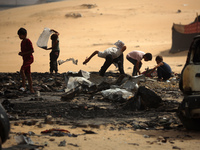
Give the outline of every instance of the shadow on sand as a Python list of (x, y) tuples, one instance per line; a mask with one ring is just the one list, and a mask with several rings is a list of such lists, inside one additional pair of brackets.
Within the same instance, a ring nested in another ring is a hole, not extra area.
[(164, 57), (180, 57), (184, 56), (187, 57), (188, 50), (183, 51), (175, 53), (170, 53), (170, 51), (169, 53), (170, 49), (165, 50), (161, 51), (158, 55), (160, 55)]

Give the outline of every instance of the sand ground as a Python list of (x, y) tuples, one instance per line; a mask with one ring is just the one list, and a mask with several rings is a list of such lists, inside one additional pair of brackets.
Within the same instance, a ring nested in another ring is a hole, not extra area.
[[(86, 0), (72, 0), (66, 1), (16, 8), (0, 11), (0, 72), (14, 72), (19, 71), (22, 61), (21, 57), (17, 55), (20, 50), (20, 39), (18, 38), (17, 31), (22, 26), (28, 30), (28, 37), (32, 41), (35, 51), (34, 55), (35, 61), (32, 65), (32, 72), (49, 72), (49, 52), (39, 48), (36, 45), (37, 39), (45, 27), (51, 28), (57, 30), (60, 34), (60, 45), (61, 51), (59, 59), (65, 60), (72, 57), (78, 59), (78, 65), (74, 65), (70, 62), (63, 64), (59, 66), (59, 72), (76, 71), (82, 70), (91, 71), (98, 71), (104, 60), (96, 56), (86, 65), (81, 64), (85, 58), (91, 54), (95, 50), (104, 50), (109, 47), (118, 40), (122, 40), (128, 48), (124, 53), (125, 55), (132, 50), (139, 50), (152, 53), (154, 58), (150, 63), (143, 62), (142, 71), (147, 67), (151, 67), (155, 66), (155, 56), (160, 54), (164, 57), (164, 61), (168, 63), (174, 72), (180, 73), (186, 59), (187, 51), (175, 54), (169, 54), (169, 49), (171, 48), (172, 36), (171, 28), (174, 23), (178, 23), (187, 24), (193, 21), (196, 16), (196, 13), (200, 13), (200, 1), (194, 0), (139, 0)], [(77, 148), (72, 146), (68, 149), (150, 149), (155, 150), (166, 149), (199, 149), (199, 133), (184, 131), (144, 131), (140, 130), (136, 131), (131, 130), (117, 131), (109, 131), (109, 127), (102, 127), (101, 129), (92, 129), (97, 132), (99, 136), (93, 135), (80, 136), (77, 138), (68, 138), (67, 142), (77, 144), (81, 146)], [(11, 132), (29, 131), (31, 130), (38, 133), (42, 130), (31, 126), (11, 126)], [(156, 140), (159, 136), (166, 136), (174, 139), (174, 144), (169, 142), (165, 143), (155, 143), (151, 144), (151, 142)], [(132, 70), (132, 65), (124, 58), (124, 68), (126, 73), (131, 74)], [(79, 13), (83, 16), (79, 18), (72, 18), (64, 16), (70, 12)], [(6, 149), (11, 146), (16, 144), (12, 137), (2, 146)], [(83, 4), (96, 4), (97, 7), (89, 9), (81, 6)], [(82, 133), (81, 129), (73, 129), (66, 127), (61, 127), (69, 130), (74, 133)], [(147, 139), (143, 137), (144, 135), (154, 135)], [(50, 145), (47, 149), (55, 149), (54, 145)], [(108, 70), (115, 70), (115, 66), (111, 66)], [(43, 129), (51, 128), (53, 126), (47, 126)], [(56, 149), (58, 141), (55, 141)], [(132, 144), (134, 143), (140, 144), (139, 146)], [(181, 13), (176, 12), (181, 9)], [(36, 138), (38, 141), (43, 139)], [(59, 149), (67, 149), (62, 147)]]
[[(17, 30), (21, 27), (28, 29), (28, 38), (30, 38), (33, 44), (35, 51), (34, 55), (35, 61), (32, 65), (32, 72), (49, 72), (49, 52), (37, 47), (36, 43), (45, 26), (56, 30), (60, 33), (60, 47), (61, 51), (59, 59), (65, 60), (72, 57), (78, 59), (78, 65), (74, 65), (69, 62), (59, 66), (59, 72), (75, 71), (79, 71), (80, 69), (88, 71), (98, 71), (100, 68), (104, 60), (95, 56), (87, 65), (83, 65), (82, 63), (86, 57), (90, 55), (94, 50), (98, 50), (102, 51), (109, 47), (113, 46), (112, 44), (118, 40), (122, 40), (128, 48), (124, 53), (124, 56), (132, 50), (139, 50), (152, 53), (154, 57), (152, 61), (147, 63), (143, 62), (142, 71), (147, 67), (151, 67), (155, 66), (155, 56), (161, 54), (166, 62), (171, 66), (173, 71), (178, 73), (180, 72), (185, 61), (187, 52), (183, 52), (175, 54), (169, 54), (169, 50), (172, 42), (171, 35), (172, 37), (171, 28), (174, 23), (178, 23), (187, 24), (193, 21), (199, 11), (199, 1), (193, 0), (172, 0), (166, 1), (150, 0), (152, 1), (144, 0), (139, 1), (131, 0), (118, 0), (116, 1), (112, 0), (108, 1), (104, 0), (73, 0), (23, 7), (6, 10), (0, 12), (1, 21), (0, 24), (0, 43), (1, 47), (0, 64), (0, 72), (14, 72), (18, 71), (22, 63), (22, 60), (18, 53), (20, 49), (20, 40), (17, 35)], [(129, 68), (133, 65), (124, 58), (124, 68), (126, 73), (131, 73), (132, 69)], [(79, 13), (83, 16), (79, 18), (73, 18), (64, 16), (69, 13)], [(83, 4), (92, 4), (98, 6), (90, 9), (80, 6)], [(111, 66), (108, 70), (115, 70), (115, 66)], [(176, 12), (181, 9), (181, 13)]]
[[(198, 132), (186, 131), (185, 130), (181, 131), (176, 131), (172, 130), (166, 131), (156, 131), (136, 130), (136, 131), (128, 129), (119, 131), (120, 130), (110, 130), (111, 126), (102, 126), (99, 128), (76, 128), (74, 129), (69, 126), (47, 125), (42, 128), (39, 128), (35, 126), (14, 126), (13, 124), (11, 131), (14, 132), (22, 132), (27, 133), (31, 131), (40, 136), (31, 136), (31, 140), (38, 145), (43, 145), (47, 142), (47, 146), (43, 150), (64, 150), (68, 149), (73, 150), (99, 150), (103, 149), (108, 150), (133, 150), (131, 149), (140, 150), (146, 150), (144, 149), (153, 150), (171, 150), (169, 149), (187, 150), (192, 149), (197, 150), (200, 148), (199, 143), (199, 139), (200, 137)], [(68, 137), (66, 136), (62, 137), (58, 137), (46, 135), (41, 136), (40, 132), (52, 128), (58, 128), (67, 130), (74, 134), (85, 134), (81, 129), (88, 130), (92, 131), (98, 134), (92, 134), (80, 135), (77, 137)], [(19, 149), (14, 149), (17, 144), (15, 138), (16, 134), (11, 134), (10, 138), (3, 146), (3, 150), (17, 150)], [(67, 143), (65, 147), (58, 147), (59, 143), (65, 139), (66, 143)], [(163, 138), (167, 138), (167, 142), (162, 142), (159, 140)]]

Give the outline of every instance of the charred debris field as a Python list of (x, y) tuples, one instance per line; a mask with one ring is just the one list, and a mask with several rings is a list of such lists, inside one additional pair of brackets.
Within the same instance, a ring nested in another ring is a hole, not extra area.
[(134, 78), (128, 75), (121, 75), (117, 73), (107, 72), (104, 77), (98, 76), (98, 72), (86, 72), (81, 70), (78, 72), (70, 72), (54, 75), (47, 73), (32, 73), (33, 85), (36, 94), (30, 94), (28, 90), (20, 92), (21, 80), (19, 72), (13, 73), (0, 73), (0, 101), (7, 113), (10, 121), (23, 121), (32, 124), (34, 120), (43, 120), (50, 116), (51, 122), (64, 125), (99, 127), (99, 125), (105, 125), (109, 124), (126, 126), (129, 125), (136, 129), (178, 129), (183, 127), (176, 114), (179, 105), (183, 98), (183, 96), (178, 85), (179, 75), (169, 82), (159, 82), (153, 78), (143, 77)]

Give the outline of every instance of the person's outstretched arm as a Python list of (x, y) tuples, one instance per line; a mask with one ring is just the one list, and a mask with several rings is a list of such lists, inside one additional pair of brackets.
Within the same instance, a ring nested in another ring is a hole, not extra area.
[(86, 56), (85, 62), (84, 60), (83, 64), (87, 64), (90, 60), (90, 59), (96, 55), (96, 53), (97, 55), (99, 51), (94, 51), (90, 56), (88, 59)]
[(50, 50), (57, 46), (58, 42), (58, 40), (57, 40), (54, 42), (53, 43), (52, 47), (48, 48), (46, 48), (46, 50)]
[(162, 63), (164, 62), (161, 62), (155, 66), (147, 75), (149, 75), (153, 72), (159, 67), (165, 64)]

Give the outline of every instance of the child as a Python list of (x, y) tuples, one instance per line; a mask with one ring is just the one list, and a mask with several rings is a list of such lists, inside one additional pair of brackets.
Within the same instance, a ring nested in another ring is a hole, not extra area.
[(171, 68), (167, 63), (163, 62), (163, 57), (161, 56), (157, 56), (155, 60), (157, 64), (158, 65), (154, 67), (152, 71), (152, 72), (156, 69), (157, 69), (158, 79), (160, 81), (164, 80), (165, 81), (169, 79), (172, 75), (172, 71)]
[(124, 74), (123, 63), (123, 53), (126, 49), (126, 47), (122, 41), (118, 40), (114, 45), (118, 46), (116, 47), (111, 47), (102, 52), (99, 51), (95, 51), (91, 54), (89, 58), (86, 58), (84, 62), (83, 63), (83, 64), (87, 64), (93, 56), (94, 57), (97, 53), (98, 55), (98, 57), (105, 58), (105, 61), (99, 72), (100, 75), (103, 76), (104, 76), (104, 75), (106, 71), (112, 63), (116, 63), (118, 66), (120, 73), (120, 74)]
[(133, 70), (132, 76), (136, 76), (138, 71), (139, 74), (141, 74), (140, 71), (140, 69), (142, 65), (142, 59), (144, 59), (144, 61), (148, 61), (152, 60), (152, 54), (150, 53), (145, 53), (141, 51), (137, 51), (135, 50), (133, 51), (129, 53), (128, 53), (126, 57), (128, 61), (129, 61), (134, 65)]
[(21, 67), (20, 72), (22, 79), (22, 88), (21, 86), (20, 90), (24, 91), (26, 90), (25, 81), (25, 75), (27, 79), (28, 80), (29, 88), (30, 92), (33, 93), (34, 93), (33, 87), (32, 84), (31, 70), (31, 66), (29, 66), (33, 63), (34, 59), (33, 55), (32, 54), (34, 51), (32, 44), (32, 43), (27, 37), (27, 33), (26, 29), (22, 28), (21, 27), (18, 31), (19, 38), (22, 40), (21, 45), (21, 52), (18, 53), (18, 55), (22, 56), (23, 60), (23, 65)]
[(59, 34), (58, 32), (52, 29), (50, 30), (54, 32), (55, 33), (51, 35), (52, 45), (52, 47), (48, 48), (45, 49), (48, 50), (52, 49), (51, 53), (50, 54), (50, 73), (52, 74), (54, 70), (56, 75), (58, 71), (58, 67), (57, 60), (59, 56), (60, 51), (59, 44), (59, 37), (58, 39)]

